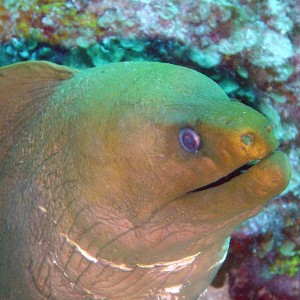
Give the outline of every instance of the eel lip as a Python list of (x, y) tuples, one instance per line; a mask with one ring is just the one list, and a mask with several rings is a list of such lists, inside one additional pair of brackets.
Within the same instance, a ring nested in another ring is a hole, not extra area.
[(260, 159), (258, 159), (249, 162), (240, 167), (236, 169), (230, 173), (224, 176), (217, 180), (206, 185), (187, 192), (186, 194), (189, 194), (203, 191), (204, 190), (210, 189), (222, 185), (236, 177), (246, 172), (252, 167), (260, 161)]

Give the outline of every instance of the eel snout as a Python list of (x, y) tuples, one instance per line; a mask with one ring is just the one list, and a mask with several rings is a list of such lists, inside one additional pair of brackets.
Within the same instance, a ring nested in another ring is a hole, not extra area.
[[(270, 182), (276, 183), (278, 189), (284, 189), (287, 185), (290, 179), (291, 175), (291, 169), (288, 161), (286, 155), (280, 151), (276, 151), (271, 153), (264, 158), (260, 159), (253, 160), (245, 164), (226, 175), (222, 177), (217, 180), (206, 185), (192, 190), (187, 192), (187, 194), (199, 192), (210, 189), (215, 188), (224, 184), (241, 175), (246, 173), (250, 170), (257, 165), (257, 168), (261, 168), (266, 169), (266, 166), (272, 168), (270, 171), (272, 180)], [(269, 175), (264, 178), (260, 178), (265, 185), (270, 181), (267, 179), (271, 177)]]

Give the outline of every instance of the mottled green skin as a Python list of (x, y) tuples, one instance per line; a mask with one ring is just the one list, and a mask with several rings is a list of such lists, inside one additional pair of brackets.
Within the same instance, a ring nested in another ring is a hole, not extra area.
[[(195, 299), (210, 283), (225, 257), (228, 247), (229, 236), (239, 223), (259, 212), (266, 201), (282, 191), (289, 181), (290, 169), (286, 157), (280, 152), (274, 152), (278, 143), (270, 129), (268, 120), (256, 111), (236, 101), (230, 101), (222, 90), (212, 81), (205, 76), (187, 68), (167, 64), (139, 62), (119, 63), (82, 71), (78, 71), (43, 62), (31, 62), (0, 68), (0, 136), (2, 144), (0, 150), (1, 242), (0, 299), (144, 299)], [(188, 153), (180, 145), (178, 135), (183, 127), (195, 128), (201, 136), (201, 147), (198, 153)], [(245, 173), (221, 185), (193, 193), (188, 192), (213, 182), (256, 158), (262, 160)], [(244, 135), (253, 137), (252, 143), (245, 143)]]

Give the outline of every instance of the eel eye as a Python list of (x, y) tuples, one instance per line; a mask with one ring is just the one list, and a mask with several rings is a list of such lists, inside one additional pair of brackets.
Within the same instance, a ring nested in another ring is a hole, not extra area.
[(200, 145), (200, 137), (198, 133), (194, 130), (189, 128), (184, 128), (180, 130), (179, 137), (180, 143), (184, 150), (188, 151), (186, 152), (196, 153), (199, 151)]

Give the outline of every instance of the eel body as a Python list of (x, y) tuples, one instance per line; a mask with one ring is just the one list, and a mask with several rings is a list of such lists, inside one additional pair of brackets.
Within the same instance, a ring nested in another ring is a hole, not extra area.
[(273, 133), (271, 124), (263, 115), (237, 101), (230, 100), (217, 84), (205, 76), (188, 68), (156, 62), (125, 62), (84, 70), (77, 70), (45, 62), (26, 62), (0, 68), (0, 299), (7, 299), (188, 299), (196, 299), (209, 285), (226, 256), (230, 235), (242, 221), (257, 214), (266, 202), (284, 189), (290, 179), (290, 166), (284, 154), (276, 150), (278, 142)]

